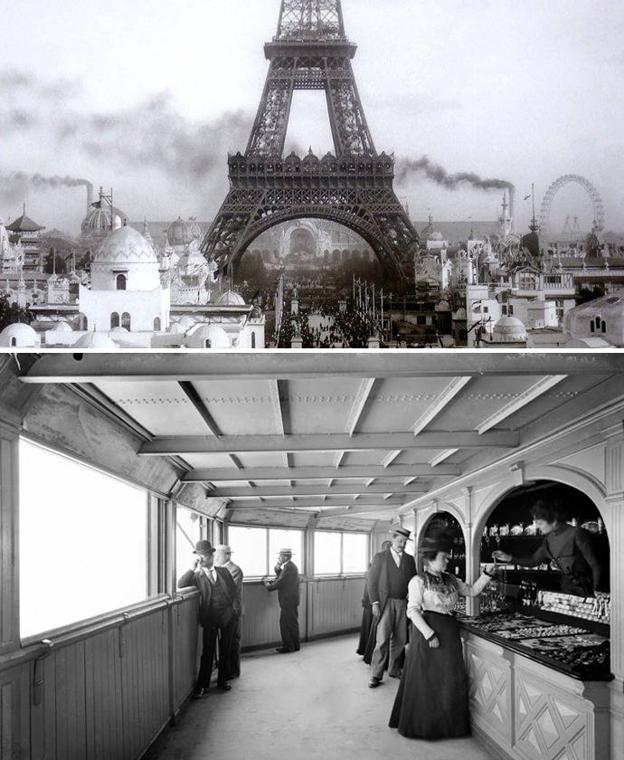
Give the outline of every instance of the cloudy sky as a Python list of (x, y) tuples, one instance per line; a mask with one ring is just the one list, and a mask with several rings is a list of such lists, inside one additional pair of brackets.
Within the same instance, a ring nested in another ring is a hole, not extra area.
[[(261, 47), (274, 33), (281, 0), (22, 0), (2, 7), (3, 34), (0, 59), (0, 217), (16, 216), (26, 195), (29, 214), (45, 225), (75, 232), (84, 214), (85, 196), (83, 188), (34, 186), (15, 173), (82, 177), (115, 190), (115, 201), (132, 219), (170, 219), (179, 215), (211, 219), (226, 192), (226, 152), (244, 149), (268, 68)], [(567, 173), (581, 173), (596, 185), (605, 200), (608, 228), (624, 230), (624, 49), (624, 2), (616, 0), (342, 0), (348, 34), (360, 46), (353, 66), (377, 150), (394, 151), (397, 161), (426, 155), (452, 172), (467, 171), (512, 181), (524, 196), (535, 182), (538, 201), (554, 178)], [(502, 193), (483, 193), (462, 185), (456, 192), (440, 188), (417, 174), (396, 189), (416, 219), (424, 219), (430, 211), (439, 219), (495, 219)], [(322, 94), (296, 94), (289, 144), (322, 152), (331, 147)], [(567, 214), (578, 214), (583, 223), (592, 219), (591, 208), (581, 191), (571, 188), (560, 193), (552, 213), (561, 224)], [(517, 210), (520, 226), (528, 221), (530, 201)]]

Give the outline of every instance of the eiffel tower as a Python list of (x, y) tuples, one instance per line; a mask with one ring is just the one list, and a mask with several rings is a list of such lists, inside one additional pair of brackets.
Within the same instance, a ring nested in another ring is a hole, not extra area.
[[(264, 91), (245, 153), (228, 156), (230, 190), (202, 244), (203, 254), (217, 263), (222, 273), (232, 272), (248, 247), (257, 236), (276, 224), (298, 218), (324, 219), (340, 223), (362, 236), (374, 250), (382, 265), (403, 279), (407, 278), (418, 246), (418, 236), (393, 189), (394, 157), (376, 151), (359, 95), (351, 63), (358, 47), (348, 39), (345, 32), (341, 0), (282, 0), (276, 37), (265, 45), (265, 55), (270, 63)], [(325, 90), (335, 152), (319, 158), (310, 151), (304, 158), (294, 154), (283, 156), (294, 90)]]

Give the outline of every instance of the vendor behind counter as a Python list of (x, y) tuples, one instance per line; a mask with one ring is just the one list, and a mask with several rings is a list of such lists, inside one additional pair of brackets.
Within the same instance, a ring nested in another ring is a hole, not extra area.
[(541, 545), (533, 555), (528, 557), (515, 556), (499, 550), (494, 551), (492, 555), (496, 561), (510, 563), (525, 567), (535, 567), (545, 563), (553, 563), (561, 573), (561, 592), (584, 597), (593, 597), (600, 582), (601, 567), (594, 550), (589, 532), (581, 528), (567, 524), (558, 506), (539, 501), (532, 507), (531, 512), (540, 531), (545, 537)]

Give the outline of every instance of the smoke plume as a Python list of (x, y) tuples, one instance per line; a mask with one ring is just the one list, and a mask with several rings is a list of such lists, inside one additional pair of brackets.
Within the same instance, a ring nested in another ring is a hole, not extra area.
[(398, 184), (404, 184), (414, 175), (424, 176), (428, 179), (449, 190), (456, 190), (461, 184), (468, 184), (478, 189), (486, 191), (501, 189), (513, 189), (513, 184), (505, 180), (490, 178), (485, 179), (472, 172), (460, 172), (451, 174), (441, 166), (431, 161), (426, 155), (419, 159), (407, 159), (400, 162), (398, 166), (397, 177)]
[(74, 187), (83, 186), (89, 188), (93, 187), (92, 183), (87, 179), (68, 176), (45, 176), (39, 173), (31, 174), (18, 171), (8, 173), (0, 172), (0, 198), (13, 202), (22, 199), (26, 196), (28, 188), (43, 189), (63, 187)]

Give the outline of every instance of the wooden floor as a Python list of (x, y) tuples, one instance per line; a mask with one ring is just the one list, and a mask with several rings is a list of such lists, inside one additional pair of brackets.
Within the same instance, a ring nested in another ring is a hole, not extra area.
[(168, 731), (148, 755), (149, 760), (240, 760), (245, 757), (261, 760), (273, 760), (277, 757), (292, 757), (301, 760), (377, 760), (383, 757), (401, 760), (493, 760), (474, 738), (431, 743), (405, 739), (387, 725), (398, 683), (390, 678), (374, 691), (367, 687), (369, 670), (355, 653), (356, 639), (350, 636), (303, 645), (299, 653), (285, 655), (263, 652), (244, 657), (242, 677), (233, 682), (233, 690), (225, 694), (216, 690), (202, 700), (190, 702), (181, 715), (176, 726)]

